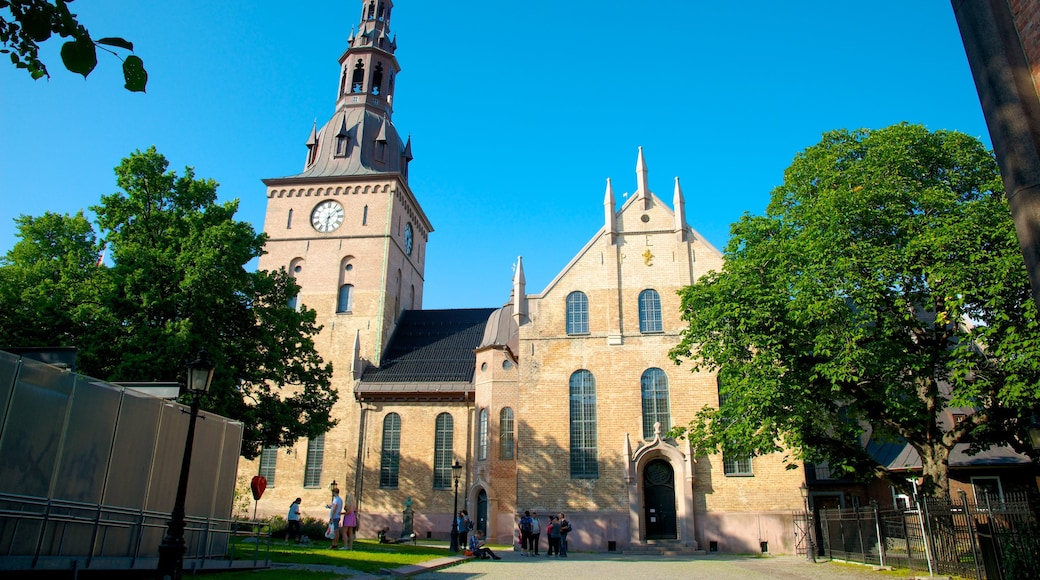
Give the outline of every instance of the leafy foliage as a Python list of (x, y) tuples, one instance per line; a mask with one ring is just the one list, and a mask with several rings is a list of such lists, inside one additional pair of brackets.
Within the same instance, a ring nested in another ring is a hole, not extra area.
[(153, 149), (126, 157), (115, 171), (121, 192), (105, 196), (94, 208), (113, 266), (105, 268), (97, 256), (101, 245), (84, 215), (18, 218), (20, 241), (0, 264), (0, 307), (14, 314), (0, 322), (0, 344), (78, 346), (80, 371), (102, 379), (127, 381), (178, 380), (184, 376), (186, 363), (205, 347), (217, 365), (211, 390), (204, 398), (202, 407), (244, 423), (243, 455), (255, 457), (263, 445), (290, 446), (297, 438), (318, 436), (335, 424), (330, 411), (338, 396), (330, 387), (331, 369), (316, 353), (313, 337), (319, 332), (314, 311), (287, 307), (299, 289), (287, 272), (248, 272), (244, 266), (262, 253), (265, 236), (256, 234), (249, 223), (234, 220), (238, 201), (216, 204), (216, 182), (196, 179), (190, 167), (180, 176), (167, 170), (167, 160)]
[[(902, 124), (879, 130), (837, 131), (825, 134), (821, 142), (797, 155), (763, 216), (746, 215), (733, 226), (724, 266), (681, 292), (684, 321), (689, 323), (671, 356), (678, 362), (690, 357), (697, 368), (720, 368), (721, 409), (704, 408), (684, 431), (699, 449), (768, 453), (790, 448), (798, 459), (829, 462), (833, 471), (863, 477), (892, 474), (869, 455), (864, 444), (909, 443), (921, 455), (926, 485), (937, 493), (947, 492), (949, 453), (957, 443), (972, 443), (977, 449), (997, 442), (1033, 454), (1023, 431), (1040, 399), (1040, 331), (1014, 229), (994, 158), (978, 140), (959, 133)], [(954, 425), (951, 411), (968, 417)]]
[[(13, 65), (27, 71), (34, 80), (50, 76), (46, 66), (39, 58), (39, 44), (49, 39), (54, 35), (70, 39), (62, 45), (60, 55), (67, 70), (87, 77), (97, 65), (97, 48), (119, 57), (118, 49), (133, 53), (132, 42), (116, 37), (107, 37), (94, 40), (86, 29), (68, 9), (69, 0), (0, 0), (0, 10), (6, 10), (7, 14), (0, 13), (0, 53), (9, 54)], [(134, 54), (130, 54), (122, 59), (126, 90), (134, 92), (144, 92), (147, 84), (147, 74), (142, 59)]]

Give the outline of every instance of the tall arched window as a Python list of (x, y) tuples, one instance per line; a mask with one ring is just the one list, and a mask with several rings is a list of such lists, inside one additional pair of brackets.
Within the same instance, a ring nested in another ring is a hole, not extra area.
[(589, 334), (589, 327), (588, 304), (587, 296), (581, 291), (574, 291), (569, 294), (566, 299), (566, 332), (568, 335)]
[(353, 306), (353, 293), (354, 287), (350, 284), (344, 284), (339, 288), (336, 313), (348, 313), (352, 312)]
[(586, 370), (579, 370), (572, 374), (570, 380), (570, 469), (572, 478), (598, 478), (597, 438), (597, 418), (595, 381), (592, 373)]
[(649, 368), (641, 376), (643, 424), (643, 437), (648, 440), (654, 438), (654, 422), (660, 422), (663, 431), (667, 431), (670, 427), (669, 397), (667, 376), (660, 368)]
[(639, 294), (638, 303), (640, 330), (641, 333), (654, 333), (663, 331), (661, 312), (661, 306), (659, 294), (654, 289), (648, 289), (643, 291)]
[(486, 408), (480, 410), (479, 416), (478, 437), (478, 460), (486, 460), (488, 453), (488, 412)]
[(259, 465), (258, 474), (266, 478), (268, 487), (276, 487), (276, 474), (277, 458), (279, 450), (278, 446), (266, 446), (262, 448)]
[[(289, 274), (294, 280), (298, 280), (299, 276), (302, 274), (304, 262), (303, 258), (295, 258), (290, 262), (289, 269)], [(295, 310), (299, 309), (300, 304), (299, 299), (299, 291), (297, 294), (291, 297), (288, 302), (288, 307)]]
[(323, 465), (324, 447), (325, 435), (323, 434), (308, 441), (304, 478), (304, 488), (315, 488), (321, 486), (321, 480)]
[(514, 418), (512, 408), (506, 407), (500, 410), (500, 435), (499, 439), (500, 445), (500, 453), (499, 458), (505, 460), (510, 460), (514, 459), (514, 443), (515, 439), (514, 430)]
[(453, 419), (451, 415), (445, 412), (438, 415), (436, 419), (434, 460), (433, 487), (437, 489), (449, 489), (452, 484), (453, 438)]
[(400, 444), (401, 422), (400, 416), (396, 413), (389, 413), (384, 417), (382, 439), (380, 474), (380, 488), (396, 488), (398, 484), (400, 453)]

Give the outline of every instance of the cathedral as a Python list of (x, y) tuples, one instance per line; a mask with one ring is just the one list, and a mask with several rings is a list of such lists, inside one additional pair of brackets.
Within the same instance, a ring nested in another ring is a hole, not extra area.
[(717, 376), (674, 364), (667, 355), (683, 328), (677, 291), (722, 264), (722, 255), (685, 222), (686, 198), (676, 178), (669, 205), (649, 188), (647, 164), (640, 148), (635, 158), (635, 192), (619, 206), (609, 179), (603, 197), (591, 192), (590, 203), (603, 203), (603, 225), (545, 288), (533, 293), (526, 287), (522, 260), (518, 258), (512, 280), (502, 280), (504, 305), (498, 308), (423, 310), (426, 246), (435, 241), (432, 225), (408, 182), (412, 148), (392, 122), (395, 81), (400, 68), (390, 27), (393, 0), (362, 0), (359, 25), (341, 58), (335, 113), (323, 126), (311, 129), (302, 173), (264, 180), (268, 201), (264, 229), (269, 237), (260, 269), (287, 268), (301, 288), (294, 302), (315, 310), (322, 330), (315, 340), (320, 356), (334, 364), (333, 385), (341, 395), (333, 413), (339, 424), (323, 436), (298, 442), (293, 448), (266, 448), (257, 461), (240, 460), (239, 481), (259, 473), (268, 479), (268, 489), (258, 504), (258, 515), (283, 515), (293, 499), (301, 496), (304, 515), (324, 519), (332, 482), (359, 505), (360, 537), (372, 537), (385, 525), (395, 534), (402, 530), (406, 503), (411, 506), (413, 528), (418, 537), (448, 538), (456, 494), (455, 461), (464, 466), (457, 482), (458, 504), (495, 543), (512, 543), (518, 514), (530, 509), (544, 516), (565, 511), (574, 528), (569, 540), (572, 551), (636, 550), (654, 544), (690, 551), (794, 553), (794, 514), (802, 512), (802, 471), (785, 469), (781, 456), (743, 457), (695, 454), (686, 441), (667, 438), (669, 426), (687, 423), (700, 407), (719, 404)]

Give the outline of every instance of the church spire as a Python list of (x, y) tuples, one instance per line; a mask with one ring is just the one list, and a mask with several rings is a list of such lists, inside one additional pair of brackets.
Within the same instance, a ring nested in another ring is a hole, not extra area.
[(337, 102), (337, 108), (360, 106), (375, 109), (389, 118), (392, 113), (392, 103), (395, 77), (400, 68), (394, 55), (397, 47), (396, 40), (390, 33), (390, 18), (393, 7), (393, 0), (362, 0), (361, 20), (355, 33), (352, 27), (347, 50), (340, 58), (341, 72)]
[(643, 209), (649, 209), (650, 205), (650, 190), (648, 184), (648, 170), (644, 159), (642, 146), (638, 150), (637, 169), (636, 167), (638, 188), (636, 193), (636, 197), (641, 200)]

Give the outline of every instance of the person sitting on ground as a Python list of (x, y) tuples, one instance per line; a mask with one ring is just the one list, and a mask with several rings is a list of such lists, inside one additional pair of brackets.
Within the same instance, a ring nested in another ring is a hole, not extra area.
[(495, 560), (500, 560), (501, 558), (494, 554), (486, 545), (484, 538), (484, 533), (482, 530), (478, 530), (469, 538), (469, 550), (476, 558), (484, 559), (491, 558)]

